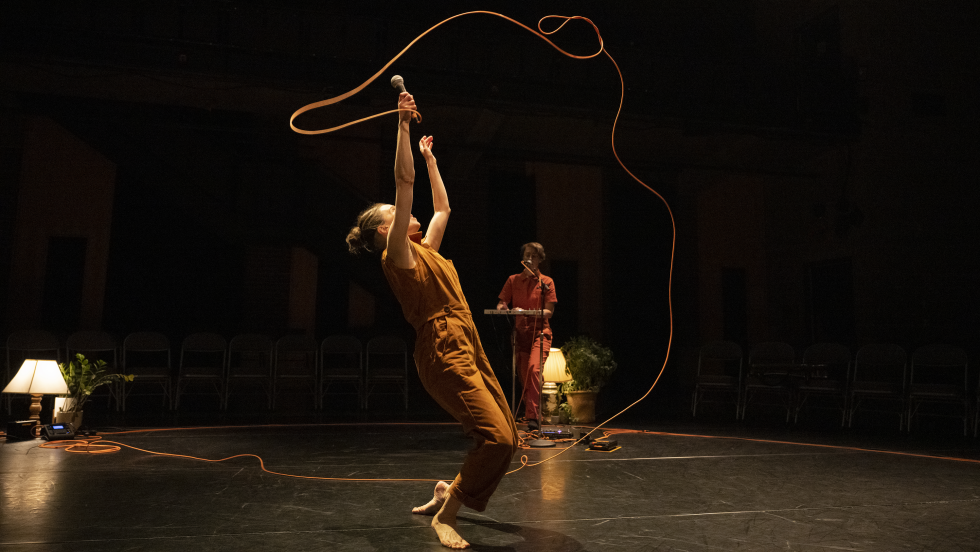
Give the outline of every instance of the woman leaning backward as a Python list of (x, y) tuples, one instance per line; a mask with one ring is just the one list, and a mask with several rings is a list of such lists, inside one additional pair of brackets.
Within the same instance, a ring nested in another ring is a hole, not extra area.
[(484, 352), (453, 264), (438, 253), (450, 213), (447, 193), (432, 151), (432, 136), (421, 137), (419, 146), (429, 173), (434, 212), (424, 238), (420, 239), (420, 224), (412, 214), (415, 173), (411, 148), (409, 126), (416, 101), (404, 91), (398, 98), (399, 118), (394, 172), (396, 189), (395, 205), (375, 204), (361, 213), (346, 239), (351, 252), (381, 251), (382, 268), (407, 320), (415, 327), (417, 334), (414, 356), (421, 382), (430, 395), (461, 424), (464, 431), (477, 442), (465, 459), (459, 473), (451, 484), (437, 482), (431, 502), (413, 509), (413, 513), (433, 515), (432, 525), (443, 545), (452, 548), (465, 548), (470, 545), (457, 533), (456, 516), (461, 505), (482, 512), (509, 466), (517, 447), (517, 430), (505, 398)]

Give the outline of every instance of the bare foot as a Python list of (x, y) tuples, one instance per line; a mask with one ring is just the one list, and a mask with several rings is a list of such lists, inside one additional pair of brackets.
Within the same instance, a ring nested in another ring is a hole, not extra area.
[(446, 494), (450, 485), (443, 481), (438, 481), (434, 489), (432, 500), (425, 505), (416, 507), (412, 509), (412, 514), (427, 515), (434, 515), (439, 511), (446, 499)]
[(469, 548), (470, 544), (459, 535), (456, 520), (456, 515), (461, 505), (458, 499), (447, 493), (446, 498), (441, 508), (434, 516), (431, 525), (436, 532), (443, 546), (454, 549), (462, 549)]
[(436, 532), (443, 546), (454, 549), (462, 549), (469, 548), (470, 544), (461, 537), (458, 533), (455, 524), (436, 523), (434, 518), (432, 525)]

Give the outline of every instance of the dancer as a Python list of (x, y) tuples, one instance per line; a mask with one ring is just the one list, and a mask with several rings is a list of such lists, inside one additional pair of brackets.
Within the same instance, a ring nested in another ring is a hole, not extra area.
[(523, 390), (523, 400), (528, 430), (533, 431), (540, 428), (539, 417), (541, 390), (541, 368), (547, 359), (552, 344), (552, 332), (548, 321), (553, 315), (557, 300), (553, 279), (541, 273), (539, 266), (545, 259), (544, 247), (539, 243), (531, 242), (521, 247), (524, 271), (509, 277), (499, 295), (498, 310), (508, 309), (508, 302), (515, 310), (543, 310), (543, 317), (517, 316), (515, 322), (516, 333), (515, 340), (516, 368)]
[[(415, 327), (417, 334), (414, 356), (421, 382), (429, 394), (462, 425), (465, 432), (476, 441), (452, 484), (437, 482), (430, 502), (413, 509), (413, 513), (433, 516), (431, 524), (444, 546), (457, 549), (469, 547), (469, 543), (459, 535), (456, 520), (461, 505), (484, 512), (490, 497), (507, 471), (517, 447), (517, 430), (504, 395), (484, 352), (453, 264), (438, 253), (450, 212), (448, 197), (432, 151), (433, 137), (424, 135), (418, 145), (429, 172), (434, 212), (424, 238), (420, 239), (420, 224), (412, 214), (415, 173), (410, 143), (411, 112), (400, 111), (394, 171), (396, 190), (395, 205), (375, 204), (361, 213), (346, 239), (351, 253), (380, 250), (382, 268), (407, 320)], [(406, 91), (399, 94), (398, 109), (416, 109), (415, 100)]]

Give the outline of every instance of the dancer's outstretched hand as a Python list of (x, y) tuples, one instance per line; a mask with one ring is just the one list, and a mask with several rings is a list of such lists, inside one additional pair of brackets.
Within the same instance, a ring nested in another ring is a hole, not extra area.
[(432, 160), (436, 160), (432, 152), (432, 148), (434, 137), (430, 136), (423, 136), (419, 142), (419, 149), (423, 156), (427, 161)]

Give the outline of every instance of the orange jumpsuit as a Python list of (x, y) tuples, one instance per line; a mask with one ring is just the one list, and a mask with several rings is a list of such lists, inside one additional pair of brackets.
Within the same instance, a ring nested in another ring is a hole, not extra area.
[(517, 430), (505, 397), (484, 352), (467, 303), (462, 291), (454, 265), (435, 251), (424, 241), (416, 244), (414, 235), (412, 243), (417, 263), (414, 269), (400, 269), (387, 259), (386, 250), (382, 255), (382, 267), (393, 292), (401, 304), (405, 318), (416, 328), (417, 336), (414, 357), (422, 384), (436, 402), (462, 424), (464, 432), (476, 441), (476, 445), (468, 454), (450, 492), (464, 505), (478, 511), (484, 511), (490, 497), (509, 468), (513, 455), (518, 449)]

